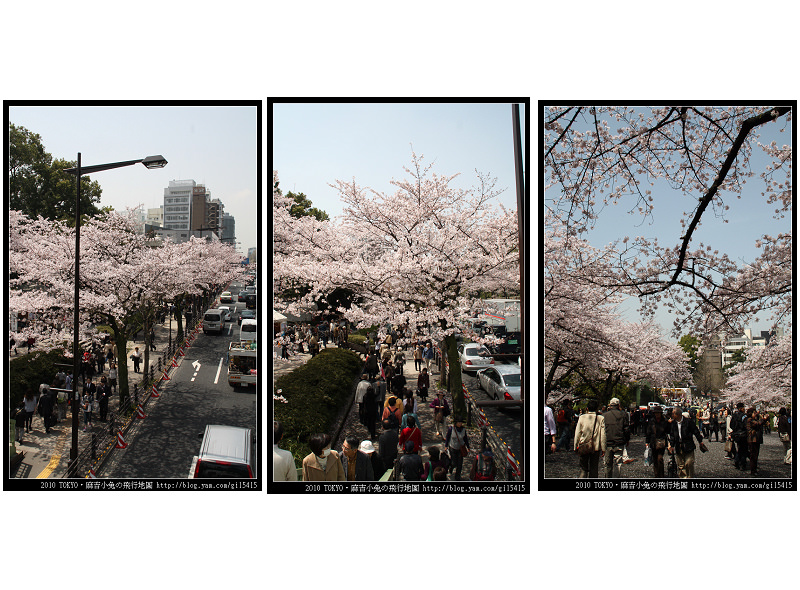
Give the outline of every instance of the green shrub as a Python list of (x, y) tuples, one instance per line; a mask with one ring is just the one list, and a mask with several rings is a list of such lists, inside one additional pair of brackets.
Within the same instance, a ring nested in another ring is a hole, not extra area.
[(348, 342), (358, 345), (362, 346), (366, 346), (367, 341), (367, 337), (362, 335), (356, 334), (350, 334), (348, 337)]
[(304, 365), (289, 373), (278, 378), (275, 383), (275, 391), (279, 390), (288, 403), (274, 402), (274, 417), (284, 425), (284, 434), (282, 447), (292, 452), (299, 466), (304, 456), (310, 452), (307, 445), (308, 438), (313, 434), (329, 432), (335, 418), (352, 393), (353, 380), (359, 375), (364, 363), (357, 354), (345, 349), (332, 348), (323, 350)]
[(52, 350), (48, 352), (35, 352), (12, 358), (9, 366), (10, 408), (16, 407), (22, 400), (28, 391), (38, 394), (39, 385), (43, 383), (52, 384), (59, 369), (63, 369), (68, 374), (72, 372), (68, 367), (56, 367), (56, 363), (72, 365), (72, 359), (64, 356), (62, 351)]

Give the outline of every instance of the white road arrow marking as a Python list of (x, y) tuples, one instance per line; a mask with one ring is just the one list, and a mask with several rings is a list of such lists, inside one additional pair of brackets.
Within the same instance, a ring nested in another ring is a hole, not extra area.
[(198, 360), (195, 360), (192, 364), (192, 365), (195, 369), (195, 372), (198, 372), (201, 365)]

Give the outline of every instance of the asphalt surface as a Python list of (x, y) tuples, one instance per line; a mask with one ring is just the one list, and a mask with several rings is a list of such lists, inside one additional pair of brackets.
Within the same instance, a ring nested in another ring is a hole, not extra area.
[[(715, 442), (713, 433), (710, 441), (703, 439), (709, 451), (703, 454), (698, 448), (695, 452), (695, 477), (716, 479), (740, 478), (744, 479), (751, 478), (749, 461), (747, 471), (736, 470), (732, 461), (725, 459), (724, 444), (720, 436), (720, 442)], [(783, 464), (784, 450), (777, 433), (773, 432), (763, 436), (764, 442), (760, 448), (757, 479), (782, 478), (790, 478), (792, 465)], [(573, 451), (561, 451), (554, 454), (545, 454), (545, 478), (567, 478), (572, 479), (578, 477), (580, 471), (578, 455)], [(622, 478), (654, 478), (653, 467), (644, 465), (645, 438), (639, 434), (631, 438), (628, 448), (629, 457), (634, 458), (634, 462), (622, 466)], [(603, 476), (602, 456), (599, 475)], [(669, 456), (665, 454), (665, 471)]]
[(228, 384), (226, 363), (228, 343), (238, 337), (237, 315), (244, 307), (244, 303), (236, 303), (237, 312), (220, 335), (198, 333), (197, 338), (179, 362), (179, 367), (173, 370), (170, 381), (162, 384), (159, 398), (151, 400), (147, 407), (147, 418), (136, 423), (125, 438), (129, 446), (123, 450), (117, 450), (98, 476), (112, 478), (188, 478), (193, 458), (199, 450), (206, 424), (219, 424), (257, 429), (257, 391), (253, 388), (235, 389)]

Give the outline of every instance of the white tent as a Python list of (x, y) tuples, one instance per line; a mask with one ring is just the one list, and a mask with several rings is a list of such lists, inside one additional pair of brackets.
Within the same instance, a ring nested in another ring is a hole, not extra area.
[(282, 322), (286, 320), (286, 316), (285, 316), (280, 313), (273, 310), (273, 322)]

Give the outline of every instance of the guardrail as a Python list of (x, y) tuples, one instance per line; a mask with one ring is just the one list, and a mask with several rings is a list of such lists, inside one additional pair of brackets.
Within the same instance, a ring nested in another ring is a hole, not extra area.
[[(481, 431), (481, 437), (480, 452), (488, 445), (494, 454), (496, 471), (498, 476), (502, 473), (508, 481), (520, 481), (522, 476), (519, 462), (510, 448), (495, 430), (488, 418), (476, 402), (466, 385), (462, 383), (462, 388), (467, 404), (467, 426), (471, 428), (473, 415), (476, 419), (477, 426)], [(435, 355), (441, 359), (444, 370), (449, 372), (449, 363), (447, 357), (441, 354), (441, 349), (437, 345)]]

